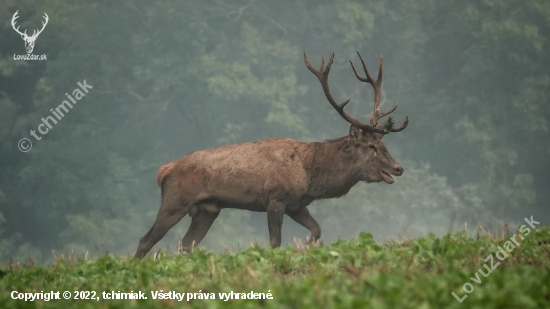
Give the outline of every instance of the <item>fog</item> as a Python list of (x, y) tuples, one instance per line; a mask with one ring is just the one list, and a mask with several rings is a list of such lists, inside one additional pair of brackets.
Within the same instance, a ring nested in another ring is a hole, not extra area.
[[(387, 135), (384, 139), (390, 153), (406, 170), (394, 183), (357, 184), (344, 198), (315, 201), (308, 207), (321, 226), (324, 244), (368, 231), (378, 239), (423, 236), (431, 232), (441, 234), (466, 228), (474, 230), (478, 223), (497, 230), (504, 222), (514, 226), (530, 215), (543, 224), (549, 224), (550, 114), (549, 34), (550, 8), (545, 1), (388, 1), (157, 1), (57, 2), (0, 0), (0, 260), (24, 258), (28, 254), (42, 261), (52, 258), (52, 252), (96, 253), (96, 246), (104, 252), (133, 255), (140, 237), (151, 227), (160, 205), (160, 191), (155, 180), (158, 168), (196, 150), (275, 137), (287, 137), (302, 141), (320, 141), (347, 135), (350, 127), (327, 102), (318, 80), (305, 66), (302, 53), (306, 51), (313, 66), (319, 68), (322, 55), (336, 54), (330, 77), (331, 92), (339, 102), (352, 98), (345, 111), (367, 123), (373, 108), (373, 88), (355, 79), (349, 60), (360, 66), (357, 50), (363, 56), (372, 74), (376, 75), (379, 56), (384, 56), (383, 111), (400, 104), (393, 116), (398, 125), (408, 116), (411, 122), (404, 131)], [(218, 252), (248, 248), (252, 242), (269, 245), (266, 214), (227, 209), (223, 210), (200, 246)], [(189, 226), (190, 218), (185, 216), (153, 250), (173, 250)], [(283, 227), (283, 245), (294, 245), (294, 237), (304, 241), (308, 231), (285, 216)], [(44, 26), (46, 12), (48, 20), (31, 53), (46, 60), (21, 60), (28, 55), (23, 38), (14, 29), (30, 34)], [(67, 99), (72, 108), (58, 109)], [(11, 24), (16, 10), (19, 17)]]

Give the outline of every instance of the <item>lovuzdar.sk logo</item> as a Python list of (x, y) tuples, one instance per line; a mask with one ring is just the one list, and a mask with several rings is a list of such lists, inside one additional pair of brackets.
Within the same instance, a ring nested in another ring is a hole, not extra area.
[(27, 28), (22, 32), (19, 30), (20, 26), (16, 26), (16, 19), (19, 18), (17, 10), (12, 18), (11, 24), (14, 30), (19, 34), (20, 34), (25, 43), (25, 47), (28, 55), (14, 55), (14, 60), (47, 60), (45, 54), (41, 55), (33, 55), (32, 53), (35, 46), (35, 42), (38, 37), (42, 32), (46, 26), (49, 20), (48, 16), (45, 12), (43, 18), (46, 20), (41, 23), (43, 24), (42, 29), (38, 30), (33, 30), (33, 34), (31, 36), (27, 35)]

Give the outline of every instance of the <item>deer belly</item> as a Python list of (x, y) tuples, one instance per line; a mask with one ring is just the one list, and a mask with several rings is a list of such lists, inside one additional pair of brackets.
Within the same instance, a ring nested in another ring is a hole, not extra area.
[(217, 190), (214, 194), (210, 195), (208, 199), (214, 203), (221, 208), (228, 208), (248, 210), (252, 211), (265, 212), (267, 209), (266, 204), (263, 198), (261, 198), (261, 194), (257, 194), (251, 190), (243, 190), (229, 189), (227, 190)]

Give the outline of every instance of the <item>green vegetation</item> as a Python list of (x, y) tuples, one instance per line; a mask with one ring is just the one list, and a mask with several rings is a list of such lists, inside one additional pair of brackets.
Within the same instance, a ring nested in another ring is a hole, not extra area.
[[(95, 260), (60, 257), (50, 266), (32, 266), (18, 265), (4, 266), (0, 273), (0, 303), (5, 308), (148, 308), (189, 306), (195, 308), (401, 308), (549, 308), (550, 304), (550, 228), (538, 227), (522, 240), (488, 277), (479, 276), (481, 284), (474, 283), (471, 279), (489, 254), (494, 254), (510, 236), (502, 232), (497, 237), (487, 233), (479, 239), (468, 237), (465, 232), (459, 232), (439, 238), (431, 234), (424, 238), (400, 242), (375, 243), (371, 234), (362, 233), (355, 239), (338, 241), (330, 245), (314, 246), (306, 250), (293, 248), (273, 249), (256, 246), (237, 253), (214, 254), (201, 249), (185, 255), (162, 253), (155, 260), (148, 258), (141, 261), (134, 258), (103, 256)], [(21, 293), (59, 291), (95, 291), (100, 300), (59, 300), (27, 302), (11, 299), (10, 294), (13, 290)], [(215, 300), (194, 299), (188, 302), (185, 295), (183, 301), (152, 299), (151, 291), (183, 293), (215, 293)], [(274, 299), (252, 300), (219, 300), (219, 294), (232, 292), (243, 293), (271, 293)], [(102, 300), (102, 292), (144, 292), (148, 300)], [(462, 285), (471, 282), (475, 290), (460, 304), (450, 292), (463, 296)]]

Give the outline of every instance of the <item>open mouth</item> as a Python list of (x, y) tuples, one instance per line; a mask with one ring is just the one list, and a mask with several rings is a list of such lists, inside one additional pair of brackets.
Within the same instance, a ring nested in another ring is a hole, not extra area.
[(394, 182), (395, 180), (393, 178), (390, 174), (384, 171), (383, 172), (382, 170), (381, 175), (384, 181), (385, 182), (389, 184), (395, 183)]

